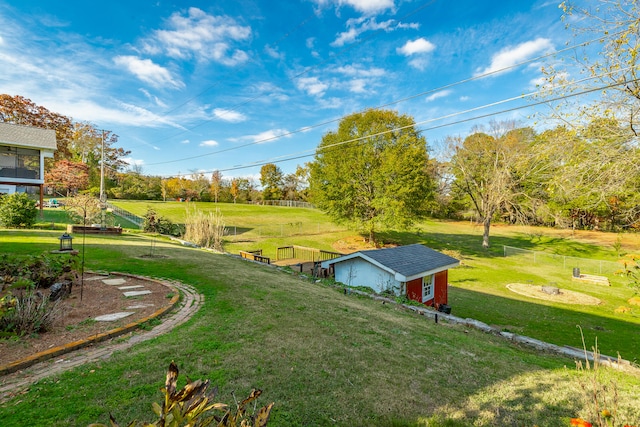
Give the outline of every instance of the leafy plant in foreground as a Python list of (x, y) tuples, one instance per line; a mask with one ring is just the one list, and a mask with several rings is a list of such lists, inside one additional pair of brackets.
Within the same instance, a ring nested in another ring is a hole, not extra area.
[[(236, 409), (233, 413), (225, 403), (211, 403), (218, 389), (213, 390), (210, 396), (206, 394), (209, 386), (209, 380), (204, 381), (200, 380), (191, 381), (178, 391), (177, 386), (178, 366), (172, 361), (166, 375), (165, 387), (161, 390), (164, 395), (164, 400), (161, 405), (153, 402), (153, 412), (160, 418), (152, 423), (140, 425), (144, 427), (204, 427), (208, 426), (227, 427), (262, 427), (267, 426), (270, 413), (274, 403), (264, 406), (252, 415), (247, 414), (246, 408), (249, 403), (256, 401), (262, 392), (254, 389), (246, 399), (236, 404)], [(114, 418), (110, 415), (110, 423), (111, 427), (119, 426)], [(138, 422), (134, 420), (126, 426), (133, 427), (138, 426)], [(92, 424), (88, 427), (108, 427), (103, 424)]]

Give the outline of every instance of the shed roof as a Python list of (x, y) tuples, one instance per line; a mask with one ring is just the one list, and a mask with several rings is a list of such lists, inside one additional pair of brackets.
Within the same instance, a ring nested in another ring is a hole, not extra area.
[(337, 263), (358, 257), (364, 259), (393, 274), (398, 280), (403, 282), (458, 266), (460, 264), (459, 260), (432, 249), (420, 244), (409, 245), (373, 250), (365, 250), (354, 253), (328, 261), (324, 262), (323, 266)]
[(54, 130), (6, 123), (0, 123), (0, 144), (30, 148), (40, 149), (50, 151), (55, 151), (57, 147), (56, 140), (56, 135)]

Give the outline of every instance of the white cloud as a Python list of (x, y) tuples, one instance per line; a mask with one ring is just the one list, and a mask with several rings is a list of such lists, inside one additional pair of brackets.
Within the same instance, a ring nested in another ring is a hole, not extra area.
[(305, 44), (308, 49), (313, 49), (315, 45), (316, 38), (314, 37), (310, 37), (306, 39)]
[(168, 86), (175, 88), (180, 88), (184, 86), (182, 82), (173, 78), (171, 74), (167, 69), (160, 66), (149, 59), (141, 59), (135, 56), (118, 56), (113, 59), (115, 64), (124, 67), (142, 81), (147, 83), (155, 87), (160, 88)]
[(439, 91), (432, 94), (426, 98), (426, 102), (431, 102), (435, 100), (449, 96), (452, 92), (451, 90), (447, 89), (445, 90)]
[(167, 22), (168, 29), (155, 30), (152, 38), (143, 41), (143, 51), (152, 54), (164, 54), (177, 59), (188, 59), (195, 58), (199, 60), (212, 60), (230, 66), (236, 65), (247, 61), (249, 57), (245, 51), (232, 47), (232, 44), (247, 41), (251, 36), (251, 27), (238, 24), (232, 17), (210, 15), (198, 8), (190, 7), (185, 17), (177, 12), (171, 15)]
[(412, 41), (408, 41), (401, 47), (397, 49), (397, 52), (405, 56), (410, 56), (416, 54), (420, 54), (429, 53), (436, 49), (435, 45), (424, 38), (419, 38)]
[(390, 32), (399, 29), (403, 29), (410, 28), (414, 29), (419, 27), (419, 24), (415, 23), (406, 24), (398, 22), (394, 20), (389, 20), (378, 23), (375, 17), (361, 17), (347, 20), (346, 25), (347, 30), (338, 34), (336, 39), (331, 44), (331, 46), (340, 47), (356, 41), (359, 35), (367, 31), (381, 31)]
[(395, 8), (394, 0), (339, 0), (339, 4), (346, 4), (352, 7), (356, 10), (365, 14), (372, 14)]
[(296, 80), (296, 86), (297, 88), (306, 92), (310, 95), (317, 96), (322, 96), (329, 87), (329, 85), (320, 81), (317, 77), (304, 77)]
[[(346, 5), (351, 7), (360, 13), (370, 15), (383, 12), (389, 9), (395, 10), (395, 5), (394, 0), (312, 0), (317, 5), (319, 9), (333, 5), (337, 8), (339, 8)], [(319, 10), (315, 11), (319, 13)]]
[(267, 54), (271, 57), (275, 59), (283, 59), (285, 58), (285, 54), (280, 52), (275, 48), (272, 47), (268, 45), (266, 45), (264, 49)]
[(228, 139), (233, 142), (244, 141), (251, 141), (255, 143), (265, 143), (283, 137), (291, 137), (289, 130), (283, 129), (272, 129), (257, 134), (249, 135), (244, 136), (239, 138), (234, 138)]
[(536, 55), (553, 50), (553, 46), (550, 39), (544, 38), (538, 38), (534, 40), (525, 42), (515, 46), (505, 48), (492, 57), (490, 65), (483, 69), (478, 69), (474, 76), (477, 76), (494, 72), (506, 68), (511, 67), (518, 63), (526, 60)]
[(368, 91), (366, 89), (367, 81), (363, 79), (354, 79), (349, 82), (349, 91), (353, 93), (364, 93)]
[(374, 67), (368, 68), (364, 68), (360, 66), (350, 65), (346, 66), (337, 67), (336, 72), (349, 76), (356, 77), (383, 77), (386, 73), (385, 69)]
[(123, 161), (130, 165), (142, 166), (144, 164), (144, 160), (142, 159), (134, 159), (130, 157), (129, 157), (122, 158)]
[(152, 95), (150, 92), (143, 88), (140, 88), (139, 91), (144, 94), (147, 98), (153, 102), (158, 106), (162, 108), (168, 108), (168, 105), (162, 101), (156, 96)]
[(459, 101), (464, 102), (469, 100), (471, 98), (468, 96), (460, 96)]
[(205, 140), (200, 143), (199, 146), (204, 147), (211, 147), (218, 146), (219, 144), (217, 141), (213, 140)]
[(424, 57), (416, 57), (418, 58), (414, 58), (409, 61), (409, 65), (413, 68), (420, 70), (424, 70), (428, 64), (428, 59)]
[(190, 140), (186, 139), (179, 142), (182, 144), (189, 144), (190, 142)]
[(216, 108), (213, 112), (215, 117), (224, 121), (234, 123), (243, 122), (248, 118), (244, 115), (236, 111), (226, 109)]

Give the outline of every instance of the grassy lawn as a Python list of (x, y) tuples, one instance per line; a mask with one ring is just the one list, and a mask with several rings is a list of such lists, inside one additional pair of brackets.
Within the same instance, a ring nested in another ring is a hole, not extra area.
[[(86, 264), (91, 269), (112, 270), (180, 280), (196, 287), (205, 297), (204, 307), (187, 323), (165, 335), (140, 344), (105, 361), (38, 382), (25, 393), (0, 406), (2, 426), (85, 425), (98, 421), (107, 423), (109, 411), (123, 424), (134, 418), (150, 422), (150, 403), (159, 400), (166, 367), (174, 359), (183, 373), (193, 379), (208, 378), (219, 388), (221, 401), (232, 402), (231, 392), (242, 398), (253, 386), (265, 390), (261, 403), (276, 401), (270, 426), (357, 425), (436, 426), (491, 425), (567, 425), (569, 417), (584, 414), (579, 382), (586, 379), (575, 371), (570, 360), (535, 353), (492, 336), (464, 328), (428, 321), (424, 318), (366, 298), (343, 294), (339, 289), (305, 280), (274, 268), (180, 246), (165, 240), (157, 241), (154, 251), (168, 257), (160, 259), (141, 258), (150, 251), (151, 240), (143, 235), (128, 234), (118, 237), (86, 236)], [(57, 245), (58, 231), (22, 231), (0, 230), (0, 252), (30, 254), (49, 250)], [(635, 375), (603, 370), (604, 380), (618, 383), (619, 409), (626, 422), (640, 420), (640, 378)], [(455, 298), (462, 299), (491, 294), (466, 290)], [(512, 309), (532, 310), (533, 304)]]
[[(119, 238), (86, 235), (86, 268), (120, 271), (181, 280), (198, 288), (206, 296), (206, 304), (191, 322), (166, 335), (102, 363), (38, 383), (27, 395), (0, 407), (0, 419), (11, 421), (5, 425), (48, 425), (46, 419), (65, 425), (85, 425), (94, 421), (106, 422), (109, 410), (123, 423), (131, 419), (149, 420), (149, 402), (158, 400), (165, 369), (173, 359), (190, 378), (209, 378), (220, 387), (221, 399), (229, 402), (232, 389), (241, 397), (253, 386), (265, 389), (264, 402), (276, 401), (272, 424), (281, 425), (567, 425), (568, 418), (585, 410), (579, 395), (579, 377), (568, 360), (538, 355), (484, 334), (426, 320), (364, 298), (343, 295), (329, 286), (307, 282), (281, 271), (177, 245), (160, 237), (153, 250), (170, 256), (166, 259), (139, 258), (151, 251), (151, 239), (137, 233), (127, 233)], [(458, 251), (464, 265), (450, 272), (450, 303), (456, 316), (474, 318), (506, 330), (558, 344), (581, 347), (580, 325), (589, 347), (597, 340), (601, 352), (637, 362), (640, 355), (640, 309), (623, 315), (613, 312), (634, 294), (620, 277), (607, 274), (612, 287), (572, 282), (572, 264), (525, 256), (503, 257), (503, 245), (569, 256), (615, 261), (618, 255), (613, 242), (620, 241), (623, 252), (639, 252), (640, 240), (637, 236), (500, 226), (492, 228), (492, 248), (481, 249), (481, 229), (466, 222), (426, 221), (411, 232), (381, 233), (382, 240), (399, 244), (422, 243), (437, 249)], [(221, 209), (226, 222), (237, 229), (224, 246), (228, 252), (259, 248), (273, 258), (276, 247), (296, 244), (335, 251), (334, 244), (356, 234), (332, 224), (321, 212), (311, 209), (207, 203), (197, 204), (199, 210)], [(48, 209), (39, 225), (42, 231), (0, 231), (0, 253), (38, 253), (54, 248), (65, 220), (62, 210)], [(594, 306), (560, 304), (521, 296), (506, 289), (508, 283), (552, 284), (599, 298), (604, 303)], [(607, 372), (618, 384), (622, 408), (634, 423), (639, 420), (640, 379), (635, 375)], [(183, 221), (187, 204), (175, 202), (116, 202), (120, 207), (142, 216), (149, 207), (177, 223)], [(26, 410), (44, 398), (54, 409)], [(79, 405), (88, 409), (78, 413)]]
[[(455, 250), (463, 257), (463, 267), (450, 271), (450, 300), (455, 316), (474, 318), (508, 331), (529, 336), (560, 345), (583, 346), (578, 325), (582, 327), (589, 346), (597, 340), (602, 353), (637, 362), (640, 360), (640, 308), (629, 306), (627, 300), (634, 295), (624, 279), (609, 272), (610, 288), (571, 281), (573, 262), (532, 262), (531, 257), (504, 257), (503, 245), (553, 254), (614, 262), (619, 258), (613, 244), (617, 239), (626, 253), (640, 252), (640, 236), (633, 234), (617, 235), (613, 233), (560, 230), (532, 227), (499, 225), (492, 227), (491, 247), (487, 250), (481, 248), (481, 227), (465, 222), (427, 220), (420, 224), (411, 232), (389, 232), (379, 234), (382, 241), (400, 244), (421, 243), (438, 250)], [(277, 247), (294, 244), (335, 251), (334, 243), (356, 234), (332, 224), (326, 215), (317, 210), (311, 209), (219, 203), (196, 203), (196, 207), (205, 211), (220, 208), (227, 224), (234, 224), (245, 230), (241, 238), (231, 235), (224, 249), (231, 253), (246, 250), (262, 249), (265, 256), (275, 258)], [(581, 306), (553, 303), (522, 296), (508, 290), (506, 286), (511, 283), (530, 283), (538, 285), (552, 285), (599, 298), (603, 303), (596, 306)], [(183, 221), (187, 204), (176, 202), (128, 202), (117, 201), (116, 205), (142, 216), (150, 206), (176, 223)], [(625, 314), (615, 313), (615, 308), (626, 306), (635, 310)], [(600, 272), (582, 268), (584, 273), (598, 274)]]

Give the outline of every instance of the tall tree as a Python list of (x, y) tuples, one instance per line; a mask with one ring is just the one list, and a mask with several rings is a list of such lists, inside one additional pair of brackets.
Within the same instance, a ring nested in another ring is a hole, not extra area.
[(212, 173), (211, 177), (210, 190), (214, 198), (214, 202), (217, 203), (219, 198), (220, 193), (222, 188), (223, 178), (222, 172), (216, 170)]
[(283, 173), (277, 165), (270, 163), (262, 166), (260, 172), (261, 176), (260, 180), (263, 188), (263, 200), (278, 200), (282, 198)]
[(310, 163), (309, 189), (312, 202), (326, 212), (337, 222), (350, 224), (367, 234), (370, 241), (374, 241), (376, 230), (394, 228), (405, 229), (427, 213), (427, 202), (433, 198), (433, 186), (427, 170), (429, 161), (425, 139), (416, 128), (412, 117), (387, 110), (370, 110), (344, 117), (339, 124), (337, 131), (326, 133), (317, 149), (314, 161)]
[(522, 209), (518, 201), (523, 196), (522, 185), (538, 169), (532, 162), (530, 145), (534, 134), (530, 129), (514, 129), (499, 137), (491, 136), (485, 133), (474, 133), (465, 138), (449, 138), (450, 148), (452, 156), (450, 162), (452, 174), (456, 177), (452, 185), (467, 197), (483, 225), (482, 247), (487, 248), (490, 244), (489, 238), (491, 224), (496, 214), (504, 210), (509, 212), (513, 215), (520, 216)]
[(233, 178), (231, 181), (230, 190), (229, 190), (233, 200), (234, 205), (240, 193), (239, 178)]
[(70, 158), (69, 144), (72, 138), (73, 132), (73, 127), (71, 119), (63, 115), (49, 111), (46, 107), (36, 105), (33, 101), (19, 95), (13, 96), (6, 94), (0, 94), (0, 121), (3, 122), (55, 130), (56, 134), (57, 150), (54, 155), (54, 159)]
[(88, 181), (88, 168), (86, 164), (79, 162), (73, 162), (69, 160), (63, 159), (54, 164), (50, 171), (45, 174), (45, 182), (47, 186), (65, 191), (67, 196), (73, 195), (80, 189), (86, 188)]
[[(556, 217), (566, 220), (572, 228), (599, 227), (601, 222), (606, 221), (611, 229), (619, 225), (632, 225), (638, 218), (638, 208), (637, 183), (640, 176), (640, 160), (639, 153), (628, 128), (622, 126), (615, 120), (603, 118), (592, 121), (586, 126), (570, 128), (560, 127), (544, 132), (542, 143), (547, 146), (546, 151), (553, 154), (549, 156), (551, 174), (545, 187), (548, 193), (550, 205), (556, 213)], [(558, 221), (558, 225), (564, 225)]]
[[(589, 122), (601, 117), (616, 118), (637, 137), (640, 132), (640, 33), (638, 29), (640, 25), (640, 0), (595, 0), (590, 2), (564, 1), (559, 5), (564, 12), (563, 19), (572, 33), (573, 45), (595, 39), (599, 40), (585, 45), (582, 52), (578, 52), (561, 63), (556, 62), (543, 68), (548, 82), (541, 88), (551, 97), (601, 88), (598, 92), (600, 96), (594, 98), (594, 93), (588, 93), (588, 99), (572, 98), (559, 101), (549, 113), (552, 117), (574, 125), (585, 125)], [(591, 78), (585, 79), (585, 74)]]

